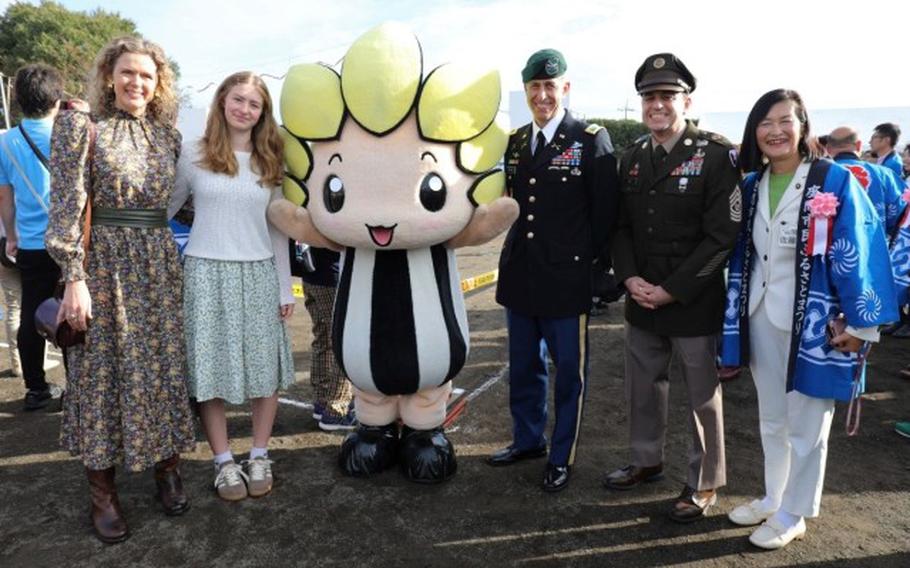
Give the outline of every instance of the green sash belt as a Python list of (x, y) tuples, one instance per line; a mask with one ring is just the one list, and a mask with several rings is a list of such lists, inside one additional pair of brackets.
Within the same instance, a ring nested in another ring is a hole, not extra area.
[(110, 226), (140, 228), (160, 228), (168, 226), (166, 209), (128, 209), (112, 208), (96, 206), (92, 210), (92, 217), (91, 222), (93, 226)]

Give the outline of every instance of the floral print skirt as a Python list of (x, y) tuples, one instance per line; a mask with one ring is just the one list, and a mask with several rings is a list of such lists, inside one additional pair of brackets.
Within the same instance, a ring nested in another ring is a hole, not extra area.
[(295, 380), (291, 348), (286, 326), (279, 316), (280, 294), (274, 259), (258, 261), (224, 261), (187, 256), (185, 261), (184, 306), (190, 395), (200, 401), (218, 398), (237, 405), (249, 399), (272, 396), (277, 390), (289, 387)]
[(151, 229), (93, 226), (86, 280), (92, 300), (92, 317), (84, 345), (67, 348), (67, 381), (61, 437), (62, 446), (73, 455), (79, 455), (87, 468), (100, 470), (120, 464), (130, 471), (140, 471), (181, 451), (192, 451), (195, 447), (194, 423), (188, 400), (182, 310), (182, 270), (173, 237), (169, 228)]

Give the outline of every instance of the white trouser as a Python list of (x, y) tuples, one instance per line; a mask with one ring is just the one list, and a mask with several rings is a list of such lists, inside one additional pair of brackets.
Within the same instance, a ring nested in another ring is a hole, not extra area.
[(751, 371), (758, 395), (761, 439), (764, 453), (766, 495), (783, 510), (794, 515), (809, 517), (818, 516), (825, 472), (828, 438), (834, 412), (834, 400), (809, 397), (796, 391), (786, 392), (787, 374), (790, 346), (790, 332), (782, 331), (769, 322), (764, 301), (750, 318)]

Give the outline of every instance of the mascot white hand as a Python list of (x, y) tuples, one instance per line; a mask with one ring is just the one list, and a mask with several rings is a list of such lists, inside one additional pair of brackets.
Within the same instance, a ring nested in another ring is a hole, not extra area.
[(316, 246), (343, 249), (340, 280), (334, 309), (333, 336), (335, 355), (354, 385), (354, 403), (360, 426), (343, 442), (338, 463), (349, 476), (370, 477), (398, 463), (407, 479), (427, 484), (448, 480), (457, 470), (454, 448), (442, 429), (452, 380), (464, 365), (469, 349), (467, 320), (453, 248), (485, 243), (507, 229), (518, 216), (518, 203), (504, 196), (504, 174), (497, 167), (507, 145), (507, 126), (499, 112), (500, 75), (451, 64), (440, 66), (423, 77), (421, 48), (415, 36), (399, 24), (382, 24), (357, 39), (344, 58), (340, 75), (330, 67), (312, 63), (291, 67), (281, 95), (287, 174), (283, 190), (288, 200), (271, 204), (268, 219), (293, 238)]

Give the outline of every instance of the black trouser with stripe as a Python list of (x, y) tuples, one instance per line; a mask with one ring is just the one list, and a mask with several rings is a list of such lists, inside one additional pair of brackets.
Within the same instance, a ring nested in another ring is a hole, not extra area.
[(51, 298), (61, 275), (61, 270), (45, 250), (27, 250), (19, 249), (16, 258), (21, 275), (22, 289), (20, 325), (17, 337), (19, 351), (26, 388), (30, 390), (46, 390), (48, 386), (45, 375), (44, 367), (46, 340), (37, 333), (34, 316), (37, 308), (45, 299)]

